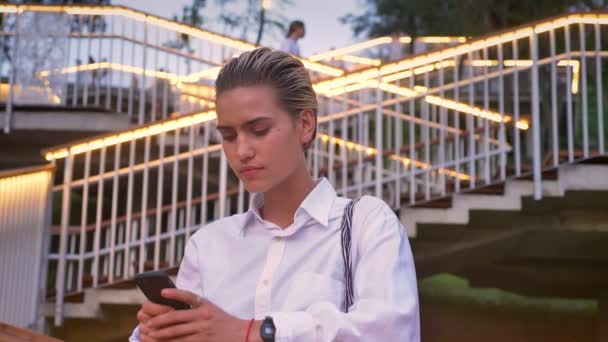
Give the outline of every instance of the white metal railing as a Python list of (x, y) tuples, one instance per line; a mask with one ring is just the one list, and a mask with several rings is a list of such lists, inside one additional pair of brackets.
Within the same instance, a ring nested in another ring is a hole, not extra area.
[(370, 66), (378, 66), (387, 61), (399, 60), (409, 55), (466, 42), (466, 37), (450, 36), (422, 36), (414, 38), (407, 36), (390, 36), (378, 37), (350, 45), (315, 54), (307, 58), (312, 61), (324, 62), (347, 70), (355, 70)]
[[(383, 198), (395, 208), (421, 203), (464, 190), (503, 181), (510, 177), (533, 175), (536, 199), (541, 197), (542, 170), (605, 153), (603, 90), (604, 69), (602, 61), (608, 54), (601, 36), (608, 37), (608, 13), (570, 15), (478, 39), (456, 46), (351, 73), (314, 84), (320, 99), (319, 134), (309, 156), (308, 163), (315, 177), (326, 175), (341, 194), (353, 197), (368, 193)], [(206, 222), (246, 209), (247, 194), (228, 169), (214, 133), (214, 111), (203, 111), (126, 131), (50, 149), (44, 153), (57, 166), (50, 265), (56, 303), (56, 323), (61, 323), (64, 294), (130, 277), (137, 271), (177, 266), (187, 237)]]
[[(0, 36), (4, 53), (0, 55), (0, 101), (6, 103), (3, 126), (5, 133), (10, 132), (14, 105), (70, 106), (126, 114), (134, 123), (141, 124), (167, 118), (173, 113), (184, 114), (207, 106), (212, 96), (208, 90), (220, 67), (227, 59), (244, 51), (255, 49), (255, 45), (120, 6), (57, 6), (0, 4), (2, 29)], [(302, 61), (317, 75), (342, 75), (344, 70), (307, 60)], [(183, 90), (196, 84), (196, 94)]]

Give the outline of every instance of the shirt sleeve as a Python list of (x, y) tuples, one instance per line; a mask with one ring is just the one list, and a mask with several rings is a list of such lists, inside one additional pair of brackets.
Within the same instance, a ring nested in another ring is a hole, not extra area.
[[(198, 254), (195, 240), (191, 238), (187, 244), (182, 261), (180, 265), (176, 281), (176, 287), (180, 289), (187, 290), (196, 294), (202, 297), (202, 284), (198, 264)], [(137, 326), (129, 338), (129, 342), (139, 342), (140, 340), (139, 328)]]
[(356, 256), (353, 266), (354, 303), (346, 314), (332, 303), (324, 302), (312, 303), (304, 312), (275, 312), (270, 314), (276, 326), (276, 342), (328, 341), (399, 341), (416, 342), (420, 341), (420, 329), (417, 287), (414, 263), (409, 242), (404, 229), (391, 209), (380, 199), (365, 197), (355, 206), (353, 224), (353, 242), (358, 240)]

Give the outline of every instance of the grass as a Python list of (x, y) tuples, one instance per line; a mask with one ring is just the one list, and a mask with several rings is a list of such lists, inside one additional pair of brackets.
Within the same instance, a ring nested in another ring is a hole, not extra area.
[(444, 273), (421, 279), (418, 284), (421, 299), (426, 300), (452, 304), (474, 308), (520, 314), (524, 313), (548, 315), (550, 317), (579, 316), (595, 316), (598, 311), (598, 300), (555, 298), (542, 298), (522, 296), (511, 292), (496, 288), (472, 288), (467, 279)]

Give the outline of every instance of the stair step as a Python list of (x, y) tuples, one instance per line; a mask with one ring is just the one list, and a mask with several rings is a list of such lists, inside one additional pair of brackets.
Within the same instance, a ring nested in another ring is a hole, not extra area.
[[(544, 180), (549, 180), (553, 181), (558, 179), (558, 172), (557, 168), (550, 168), (552, 169), (547, 169), (542, 172), (540, 177)], [(532, 171), (530, 171), (530, 172), (519, 177), (516, 179), (524, 180), (533, 181), (533, 176), (534, 178)]]
[(472, 227), (461, 225), (429, 224), (421, 224), (417, 237), (411, 241), (422, 242), (447, 242), (447, 243), (473, 239), (495, 234), (506, 230), (508, 228), (477, 227)]
[(505, 185), (504, 181), (499, 183), (493, 184), (476, 187), (477, 188), (463, 190), (461, 193), (465, 195), (468, 194), (472, 194), (495, 195), (500, 196), (504, 195), (505, 191)]
[(417, 203), (411, 206), (411, 208), (422, 208), (443, 209), (448, 209), (452, 207), (452, 197), (450, 196), (446, 196), (448, 197), (443, 197), (429, 200), (429, 201), (424, 202), (420, 203)]
[(604, 155), (602, 156), (598, 156), (590, 158), (586, 160), (581, 161), (580, 164), (608, 164), (608, 155)]

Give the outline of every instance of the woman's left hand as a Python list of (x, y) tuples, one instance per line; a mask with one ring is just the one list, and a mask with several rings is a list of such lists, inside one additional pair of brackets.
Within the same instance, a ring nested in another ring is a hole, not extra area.
[[(235, 317), (226, 313), (214, 304), (188, 291), (177, 289), (163, 289), (162, 296), (166, 298), (175, 300), (189, 304), (193, 308), (186, 310), (174, 310), (150, 319), (147, 323), (148, 332), (150, 337), (160, 340), (169, 340), (178, 339), (181, 341), (219, 342), (230, 341), (244, 341), (249, 322)], [(255, 335), (252, 331), (250, 334)]]

